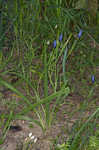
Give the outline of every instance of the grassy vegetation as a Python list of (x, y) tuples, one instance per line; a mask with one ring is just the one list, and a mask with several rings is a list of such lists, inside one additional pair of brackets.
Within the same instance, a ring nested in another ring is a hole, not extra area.
[[(69, 94), (75, 93), (78, 95), (83, 96), (83, 102), (81, 102), (80, 107), (75, 109), (75, 111), (69, 114), (72, 118), (72, 113), (79, 112), (80, 116), (71, 130), (70, 136), (66, 142), (57, 146), (57, 140), (53, 147), (57, 150), (93, 150), (99, 149), (99, 124), (98, 120), (99, 116), (99, 105), (97, 107), (98, 95), (94, 98), (99, 83), (97, 73), (99, 70), (98, 52), (99, 46), (99, 31), (97, 31), (99, 24), (99, 20), (98, 1), (93, 0), (92, 3), (83, 1), (83, 6), (81, 0), (53, 1), (49, 0), (44, 1), (38, 0), (32, 0), (28, 1), (24, 0), (12, 0), (10, 1), (0, 1), (0, 7), (1, 11), (0, 16), (0, 81), (1, 106), (6, 106), (7, 108), (6, 112), (1, 112), (0, 121), (0, 128), (3, 128), (0, 140), (0, 144), (4, 143), (7, 134), (12, 121), (17, 119), (21, 120), (25, 120), (36, 123), (37, 125), (41, 127), (43, 132), (46, 133), (46, 130), (51, 127), (55, 118), (56, 109), (60, 108)], [(12, 102), (3, 104), (4, 100), (3, 95), (8, 90), (15, 94), (16, 97), (20, 99), (16, 104), (15, 98)], [(34, 119), (28, 116), (29, 112), (34, 112), (38, 119)], [(87, 117), (83, 115), (86, 111), (92, 109), (92, 112)], [(15, 111), (19, 108), (21, 108), (19, 112)], [(93, 9), (93, 3), (96, 4)], [(93, 15), (90, 13), (94, 10)]]

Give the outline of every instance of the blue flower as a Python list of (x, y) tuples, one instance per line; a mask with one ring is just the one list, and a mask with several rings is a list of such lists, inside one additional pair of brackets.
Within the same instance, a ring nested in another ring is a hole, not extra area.
[(62, 33), (61, 35), (60, 33), (59, 39), (60, 43), (62, 41), (63, 37)]
[(81, 29), (78, 34), (78, 38), (80, 38), (82, 34), (83, 30)]
[(57, 44), (56, 40), (54, 40), (53, 45), (53, 46), (55, 49)]
[(95, 77), (96, 76), (92, 75), (91, 78), (92, 83), (96, 82), (95, 81)]

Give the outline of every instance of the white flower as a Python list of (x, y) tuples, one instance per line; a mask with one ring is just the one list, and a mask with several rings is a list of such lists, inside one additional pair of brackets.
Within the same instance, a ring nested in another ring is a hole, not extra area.
[(35, 144), (37, 142), (37, 138), (35, 138), (34, 141)]
[(50, 43), (50, 41), (47, 41), (47, 45), (51, 44)]
[(32, 133), (29, 133), (29, 137), (33, 136), (32, 135)]
[(58, 29), (56, 28), (58, 27), (56, 23), (55, 29)]
[(37, 137), (36, 139), (34, 135), (31, 134), (33, 133), (29, 133), (29, 139), (34, 141), (35, 144), (37, 141)]
[(32, 140), (36, 137), (33, 136), (31, 136), (31, 140)]

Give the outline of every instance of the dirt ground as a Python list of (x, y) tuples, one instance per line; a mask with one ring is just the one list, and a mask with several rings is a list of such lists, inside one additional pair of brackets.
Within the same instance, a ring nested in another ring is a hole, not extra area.
[[(32, 122), (32, 127), (30, 121), (19, 120), (15, 120), (11, 123), (12, 127), (8, 131), (4, 142), (1, 146), (0, 144), (0, 150), (41, 150), (50, 150), (51, 147), (52, 149), (53, 150), (54, 150), (53, 144), (53, 140), (58, 139), (58, 144), (63, 144), (61, 143), (66, 142), (67, 138), (68, 138), (72, 127), (75, 122), (80, 116), (79, 110), (81, 105), (84, 101), (84, 97), (73, 93), (74, 94), (71, 94), (65, 99), (64, 104), (62, 104), (60, 108), (57, 110), (55, 120), (52, 125), (51, 128), (48, 129), (45, 134), (43, 133), (41, 128)], [(93, 112), (94, 108), (86, 111), (83, 115), (87, 117)], [(95, 102), (95, 105), (99, 106), (98, 97), (99, 97), (98, 90), (97, 88), (96, 91), (96, 95), (94, 95), (94, 99), (97, 99), (97, 105)], [(6, 107), (3, 108), (3, 105), (1, 101), (0, 108), (0, 113), (4, 112), (6, 110), (7, 113)], [(2, 129), (1, 127), (0, 132), (1, 138), (2, 136)], [(13, 128), (13, 126), (17, 126), (17, 129)], [(32, 133), (32, 139), (30, 135), (30, 134)], [(16, 100), (20, 99), (18, 98), (18, 96)], [(71, 113), (72, 111), (72, 115), (70, 115)], [(28, 142), (28, 146), (26, 146), (27, 144)], [(10, 101), (10, 99), (7, 100)], [(18, 108), (21, 109), (21, 108), (22, 107)], [(33, 116), (33, 114), (30, 115)], [(11, 95), (11, 92), (10, 93)]]
[[(41, 128), (35, 124), (32, 123), (32, 127), (30, 127), (30, 123), (27, 121), (17, 120), (12, 122), (12, 125), (16, 125), (19, 126), (19, 130), (13, 129), (13, 128), (8, 131), (5, 141), (0, 147), (1, 148), (0, 150), (26, 150), (26, 146), (25, 148), (27, 142), (30, 141), (28, 145), (29, 150), (50, 150), (50, 146), (54, 150), (52, 141), (58, 138), (58, 143), (60, 144), (66, 141), (69, 135), (69, 131), (70, 131), (73, 125), (79, 116), (78, 110), (76, 113), (75, 110), (75, 109), (79, 109), (81, 102), (82, 104), (83, 99), (84, 98), (76, 95), (71, 95), (73, 96), (68, 96), (66, 99), (66, 103), (61, 106), (60, 108), (61, 109), (57, 111), (56, 115), (56, 119), (51, 128), (47, 130), (45, 134), (43, 133)], [(29, 133), (33, 133), (31, 134), (35, 137), (32, 141), (29, 137)], [(74, 115), (73, 114), (71, 118), (68, 114), (72, 112), (70, 111), (75, 112)], [(36, 143), (33, 141), (36, 137), (37, 139)], [(88, 115), (88, 113), (85, 114)]]

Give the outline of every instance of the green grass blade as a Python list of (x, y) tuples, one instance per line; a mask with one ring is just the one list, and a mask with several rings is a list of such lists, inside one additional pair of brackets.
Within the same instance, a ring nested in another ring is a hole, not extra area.
[(67, 50), (68, 52), (67, 46), (66, 49), (64, 53), (63, 62), (63, 74), (65, 86), (67, 84), (66, 75), (66, 69), (65, 71), (66, 65), (66, 61), (67, 57), (66, 59), (67, 55)]
[(91, 121), (99, 111), (99, 108), (97, 108), (97, 109), (89, 118), (82, 126), (75, 136), (74, 139), (70, 148), (70, 150), (75, 150), (75, 144), (79, 137), (79, 135), (80, 137), (82, 133), (86, 126), (88, 125), (89, 121)]
[[(57, 92), (54, 93), (47, 97), (42, 99), (38, 102), (34, 104), (27, 108), (27, 106), (23, 111), (22, 113), (21, 111), (21, 115), (24, 111), (24, 114), (25, 114), (31, 110), (35, 110), (34, 109), (42, 104), (50, 103), (50, 102), (61, 95), (61, 96), (65, 94), (65, 93), (69, 93), (70, 89), (68, 87), (63, 89), (62, 89)], [(20, 115), (20, 113), (18, 114)]]
[(7, 120), (8, 119), (6, 122), (5, 126), (4, 126), (2, 138), (0, 138), (0, 144), (2, 144), (3, 143), (5, 139), (10, 126), (11, 121), (13, 118), (13, 111), (10, 111), (10, 115), (9, 113)]
[(1, 78), (0, 79), (0, 84), (1, 84), (9, 89), (18, 95), (22, 98), (23, 98), (26, 103), (31, 106), (31, 104), (27, 98), (20, 92), (18, 91), (20, 90), (18, 90), (12, 86), (12, 85), (8, 83)]

